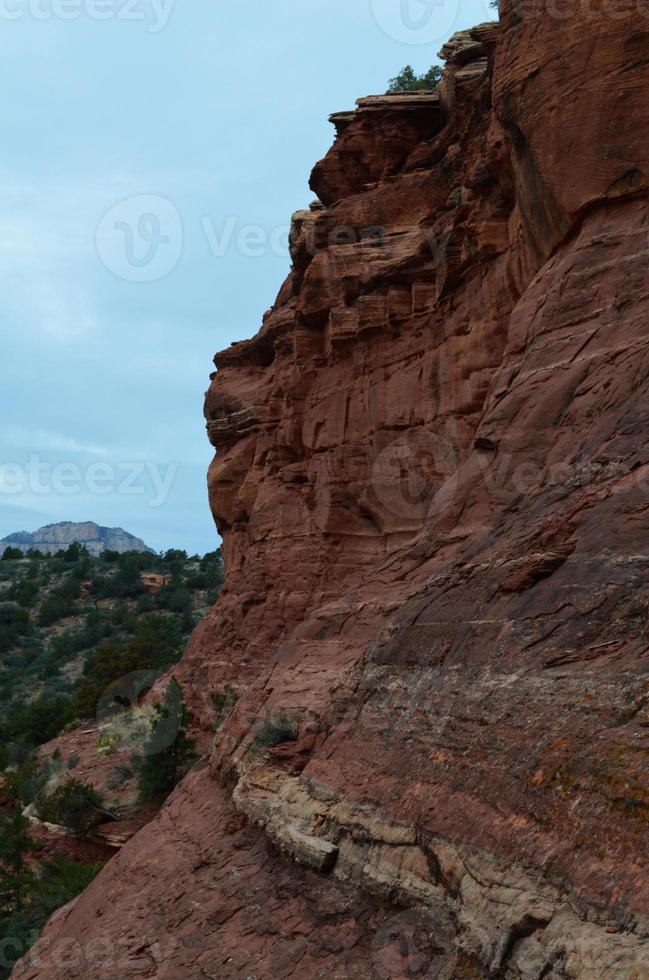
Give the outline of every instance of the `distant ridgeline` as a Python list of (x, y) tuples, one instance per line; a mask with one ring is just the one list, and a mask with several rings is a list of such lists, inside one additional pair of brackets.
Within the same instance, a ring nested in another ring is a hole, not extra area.
[(55, 554), (73, 544), (82, 544), (91, 555), (96, 557), (107, 551), (122, 553), (136, 551), (153, 552), (143, 541), (120, 528), (112, 528), (102, 527), (93, 522), (76, 523), (64, 522), (45, 526), (32, 533), (22, 531), (10, 534), (0, 541), (0, 557), (7, 548), (17, 549), (24, 554), (34, 551), (47, 554)]

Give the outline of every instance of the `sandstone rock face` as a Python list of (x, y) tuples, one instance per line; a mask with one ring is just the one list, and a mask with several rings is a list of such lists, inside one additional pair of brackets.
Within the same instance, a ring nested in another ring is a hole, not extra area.
[[(258, 336), (221, 354), (206, 403), (208, 430), (218, 452), (210, 472), (210, 500), (223, 540), (228, 579), (219, 604), (199, 627), (176, 674), (199, 724), (218, 728), (208, 759), (182, 784), (155, 821), (126, 846), (84, 896), (54, 919), (34, 955), (18, 964), (15, 977), (477, 977), (641, 980), (649, 975), (649, 882), (647, 845), (649, 721), (647, 614), (649, 603), (648, 297), (649, 37), (632, 4), (575, 6), (562, 28), (545, 10), (503, 4), (501, 25), (484, 25), (450, 43), (440, 97), (421, 112), (386, 98), (335, 117), (338, 139), (312, 179), (321, 201), (294, 218), (292, 271)], [(258, 738), (260, 721), (282, 715), (295, 725), (295, 739), (264, 750)], [(107, 961), (92, 958), (96, 940), (108, 941)]]
[(83, 545), (95, 557), (109, 549), (121, 553), (132, 551), (153, 552), (143, 541), (120, 528), (112, 528), (101, 527), (93, 522), (77, 523), (63, 522), (58, 524), (48, 525), (32, 533), (26, 532), (15, 532), (0, 541), (0, 555), (8, 547), (17, 548), (25, 554), (31, 550), (54, 555), (57, 551), (66, 549), (72, 544), (77, 543)]
[(148, 573), (144, 572), (140, 574), (140, 579), (146, 591), (151, 595), (156, 595), (171, 582), (171, 577), (153, 573)]

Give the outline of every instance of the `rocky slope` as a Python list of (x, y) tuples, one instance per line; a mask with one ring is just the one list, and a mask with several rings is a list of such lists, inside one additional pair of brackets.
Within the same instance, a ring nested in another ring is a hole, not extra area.
[(63, 522), (45, 526), (34, 532), (17, 532), (9, 535), (0, 541), (0, 555), (8, 547), (20, 550), (25, 554), (32, 550), (48, 554), (54, 554), (60, 550), (64, 550), (74, 543), (78, 543), (86, 547), (90, 554), (96, 557), (108, 550), (124, 553), (131, 551), (152, 551), (143, 541), (120, 528), (112, 528), (101, 527), (93, 522), (78, 523)]
[[(210, 473), (210, 499), (223, 540), (229, 581), (219, 603), (195, 633), (177, 675), (198, 720), (219, 728), (211, 751), (152, 823), (120, 853), (77, 903), (57, 914), (38, 948), (16, 968), (15, 977), (364, 977), (643, 978), (649, 976), (649, 881), (646, 833), (649, 810), (648, 526), (649, 283), (647, 221), (649, 30), (632, 4), (570, 8), (568, 24), (529, 4), (515, 10), (503, 0), (501, 22), (456, 37), (443, 51), (448, 63), (439, 98), (361, 100), (356, 112), (336, 114), (337, 142), (311, 178), (320, 202), (294, 217), (292, 271), (256, 338), (221, 353), (207, 400), (208, 430), (218, 453)], [(297, 739), (262, 752), (256, 740), (260, 722), (282, 713), (298, 725)], [(228, 683), (240, 694), (236, 705), (224, 699)]]

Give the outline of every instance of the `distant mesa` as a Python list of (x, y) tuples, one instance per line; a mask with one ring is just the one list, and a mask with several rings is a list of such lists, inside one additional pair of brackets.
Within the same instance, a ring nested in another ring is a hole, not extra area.
[(100, 556), (106, 549), (122, 553), (131, 551), (154, 552), (143, 541), (120, 528), (112, 528), (102, 527), (93, 522), (77, 523), (64, 522), (45, 526), (34, 532), (17, 532), (9, 535), (0, 541), (0, 556), (7, 547), (17, 548), (25, 554), (31, 550), (51, 554), (67, 549), (73, 542), (83, 545), (92, 556)]

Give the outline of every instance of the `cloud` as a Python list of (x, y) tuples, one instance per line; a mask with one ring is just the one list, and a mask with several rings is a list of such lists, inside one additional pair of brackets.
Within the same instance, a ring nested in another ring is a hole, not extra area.
[(105, 458), (110, 455), (110, 451), (107, 447), (88, 444), (82, 442), (72, 436), (48, 431), (28, 429), (9, 423), (0, 426), (0, 439), (3, 445), (27, 450), (31, 452), (37, 450), (43, 452), (60, 452), (78, 455), (87, 455)]

